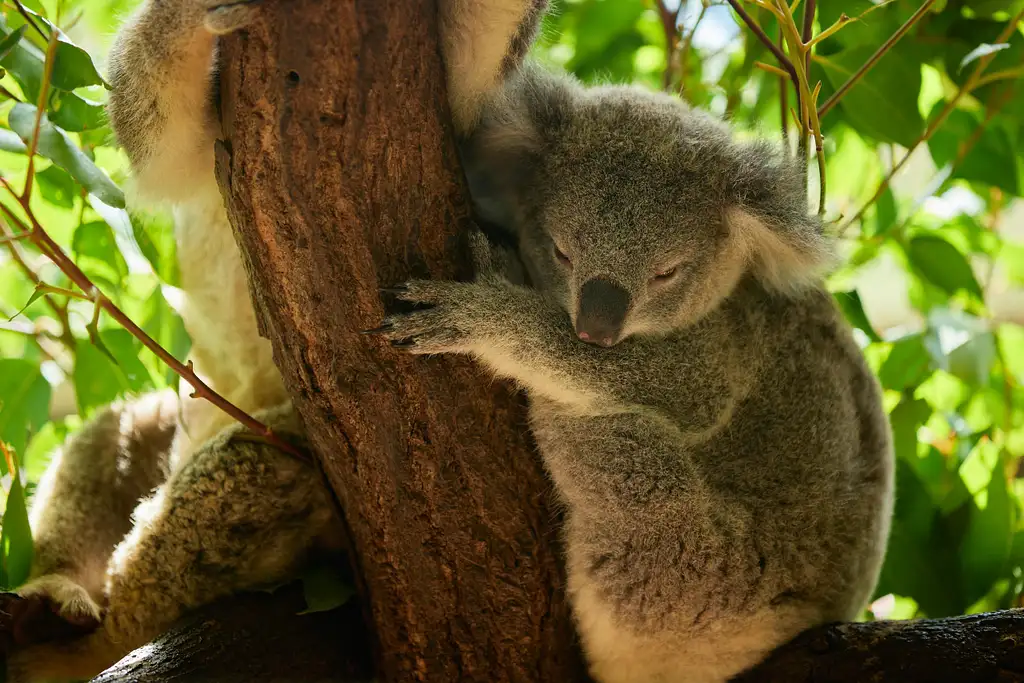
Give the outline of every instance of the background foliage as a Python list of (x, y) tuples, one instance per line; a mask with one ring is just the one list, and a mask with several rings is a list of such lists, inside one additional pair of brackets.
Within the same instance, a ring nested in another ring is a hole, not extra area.
[[(841, 237), (844, 267), (829, 281), (886, 392), (898, 459), (898, 498), (891, 543), (878, 595), (867, 618), (948, 615), (1021, 604), (1024, 587), (1024, 479), (1019, 464), (1024, 451), (1024, 242), (1024, 211), (1019, 200), (1024, 169), (1024, 38), (1018, 25), (997, 43), (1024, 0), (933, 0), (930, 11), (822, 118), (829, 230)], [(113, 145), (103, 114), (104, 84), (96, 68), (117, 20), (135, 0), (24, 0), (34, 24), (5, 0), (0, 25), (0, 173), (17, 190), (23, 187), (43, 69), (48, 17), (65, 30), (57, 49), (30, 206), (40, 223), (97, 287), (179, 360), (187, 356), (188, 340), (174, 307), (180, 301), (172, 231), (167, 217), (124, 212), (125, 160)], [(6, 442), (0, 588), (23, 582), (32, 556), (25, 503), (54, 449), (95, 410), (119, 396), (177, 384), (175, 376), (107, 315), (94, 316), (94, 306), (31, 240), (16, 240), (0, 246), (0, 441)], [(778, 63), (726, 5), (646, 0), (557, 0), (535, 54), (540, 60), (569, 69), (586, 81), (631, 81), (678, 92), (688, 101), (729, 118), (741, 131), (781, 137), (784, 112), (796, 102), (790, 85), (783, 101), (780, 76), (757, 65)], [(820, 105), (920, 7), (923, 0), (824, 0), (818, 10), (815, 35), (847, 16), (860, 18), (818, 42), (810, 62), (810, 87), (821, 81)], [(10, 217), (26, 217), (14, 196), (0, 188), (0, 201), (12, 214), (0, 222), (6, 236), (20, 230)], [(780, 31), (771, 13), (747, 1), (742, 5), (773, 39)], [(887, 178), (908, 149), (914, 150), (890, 183)], [(811, 205), (817, 195), (817, 172), (811, 163)]]

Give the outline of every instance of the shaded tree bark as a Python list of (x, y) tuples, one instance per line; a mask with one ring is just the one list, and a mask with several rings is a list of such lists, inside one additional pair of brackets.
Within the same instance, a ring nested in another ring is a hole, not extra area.
[(263, 19), (251, 29), (223, 40), (222, 101), (226, 143), (218, 148), (218, 177), (247, 267), (257, 314), (325, 471), (345, 511), (353, 553), (383, 678), (392, 681), (577, 681), (582, 671), (562, 584), (556, 521), (548, 496), (550, 487), (530, 442), (521, 399), (464, 359), (406, 357), (358, 331), (378, 325), (384, 314), (378, 289), (413, 276), (447, 278), (471, 274), (463, 239), (469, 220), (467, 197), (449, 125), (434, 0), (291, 0), (266, 4)]
[(272, 594), (258, 593), (240, 595), (207, 606), (189, 615), (146, 647), (136, 651), (94, 679), (92, 683), (179, 683), (209, 681), (220, 683), (356, 683), (373, 680), (373, 663), (369, 647), (369, 636), (357, 601), (332, 611), (305, 615), (297, 614), (305, 607), (301, 589), (297, 584)]

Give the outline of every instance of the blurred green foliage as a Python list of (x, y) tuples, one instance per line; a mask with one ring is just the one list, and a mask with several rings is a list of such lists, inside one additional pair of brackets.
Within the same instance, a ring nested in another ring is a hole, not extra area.
[[(844, 264), (829, 281), (886, 393), (898, 460), (897, 505), (889, 551), (873, 612), (875, 616), (941, 616), (1020, 604), (1024, 583), (1024, 484), (1019, 467), (1024, 450), (1024, 243), (1024, 213), (1020, 200), (1024, 163), (1024, 38), (1018, 25), (1005, 42), (995, 43), (1024, 0), (940, 0), (822, 119), (827, 176), (829, 230), (840, 236)], [(34, 26), (9, 4), (2, 5), (0, 28), (0, 171), (16, 190), (24, 186), (27, 142), (31, 139), (50, 19), (63, 28), (38, 149), (40, 156), (31, 204), (37, 219), (100, 289), (179, 359), (186, 356), (189, 343), (174, 305), (179, 301), (173, 237), (167, 217), (125, 213), (121, 191), (127, 170), (103, 116), (104, 85), (89, 56), (101, 57), (111, 31), (135, 0), (68, 0), (57, 13), (56, 0), (29, 0)], [(92, 336), (92, 303), (38, 290), (37, 281), (70, 289), (68, 278), (26, 240), (0, 247), (0, 440), (7, 443), (0, 588), (23, 581), (32, 553), (24, 502), (54, 449), (96, 409), (119, 396), (177, 384), (175, 378), (130, 335), (102, 315)], [(727, 117), (743, 134), (782, 135), (782, 115), (796, 100), (791, 86), (782, 100), (780, 78), (756, 63), (776, 64), (771, 52), (720, 2), (639, 0), (556, 0), (534, 54), (540, 61), (566, 68), (587, 82), (634, 82), (679, 93), (688, 102)], [(819, 3), (815, 34), (847, 15), (858, 19), (817, 43), (811, 62), (811, 86), (820, 81), (822, 104), (920, 7), (923, 0), (825, 0)], [(993, 60), (931, 135), (925, 133), (988, 53)], [(772, 14), (746, 1), (744, 7), (773, 39), (779, 30)], [(917, 149), (892, 183), (882, 182), (909, 146)], [(14, 198), (0, 190), (0, 203), (24, 218)], [(817, 181), (812, 161), (811, 197)]]

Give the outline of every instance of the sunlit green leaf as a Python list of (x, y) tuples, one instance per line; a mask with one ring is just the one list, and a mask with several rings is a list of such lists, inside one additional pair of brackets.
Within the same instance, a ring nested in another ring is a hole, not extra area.
[(138, 393), (153, 387), (152, 379), (139, 358), (140, 345), (127, 331), (119, 329), (100, 331), (100, 337), (104, 345), (116, 360), (116, 364), (104, 353), (87, 340), (79, 340), (76, 349), (77, 360), (74, 371), (74, 380), (79, 412), (83, 415), (128, 393)]
[(865, 312), (860, 298), (857, 292), (854, 290), (847, 292), (836, 292), (833, 295), (840, 307), (849, 323), (854, 327), (864, 332), (872, 342), (882, 341), (873, 328)]
[(1004, 575), (1011, 551), (1016, 512), (1008, 492), (1006, 476), (1002, 470), (1001, 460), (996, 458), (990, 481), (984, 491), (984, 495), (976, 496), (971, 511), (970, 523), (965, 534), (960, 554), (967, 601), (971, 603), (984, 595), (994, 581)]
[[(76, 181), (107, 204), (121, 208), (125, 205), (124, 195), (105, 173), (94, 164), (60, 129), (51, 124), (44, 113), (39, 132), (38, 152), (69, 172)], [(9, 114), (9, 122), (12, 128), (27, 144), (33, 135), (37, 109), (30, 105), (20, 103), (15, 105)]]
[(49, 420), (50, 386), (42, 375), (37, 365), (26, 360), (0, 358), (0, 440), (10, 444), (17, 454), (24, 453), (29, 437)]
[(75, 182), (67, 172), (55, 165), (51, 165), (35, 174), (35, 179), (41, 194), (47, 201), (56, 206), (68, 209), (72, 208), (77, 194)]
[(899, 340), (894, 343), (891, 351), (882, 366), (879, 373), (879, 378), (884, 388), (900, 391), (913, 387), (921, 383), (930, 374), (930, 360), (921, 335), (912, 335)]
[(982, 292), (970, 266), (964, 256), (946, 240), (934, 235), (917, 235), (911, 239), (907, 248), (907, 254), (911, 263), (923, 277), (949, 294), (963, 290), (982, 298)]
[(11, 479), (11, 486), (8, 492), (6, 506), (3, 516), (2, 527), (0, 534), (0, 552), (2, 552), (2, 565), (0, 565), (0, 588), (7, 590), (20, 586), (28, 578), (33, 558), (33, 545), (24, 489), (19, 474), (14, 472)]

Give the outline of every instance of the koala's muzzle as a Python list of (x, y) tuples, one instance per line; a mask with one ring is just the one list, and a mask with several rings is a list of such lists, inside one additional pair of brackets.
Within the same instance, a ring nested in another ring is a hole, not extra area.
[(630, 295), (625, 289), (609, 280), (595, 277), (584, 284), (580, 293), (575, 327), (578, 337), (583, 341), (609, 347), (615, 344), (619, 340), (630, 304)]

